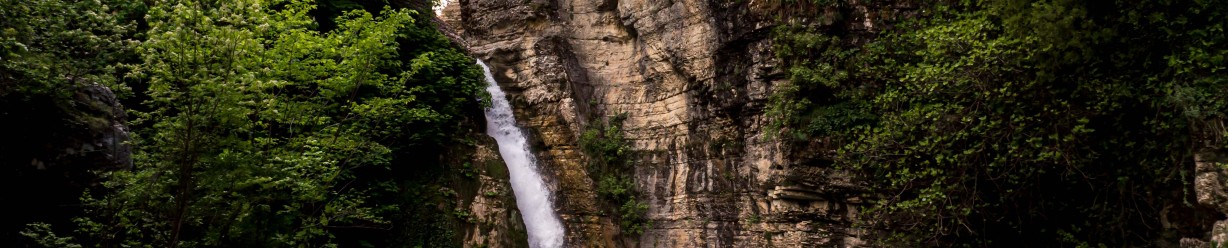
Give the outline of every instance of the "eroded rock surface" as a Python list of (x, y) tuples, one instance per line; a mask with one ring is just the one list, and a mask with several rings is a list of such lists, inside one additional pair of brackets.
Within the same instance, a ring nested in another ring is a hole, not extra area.
[[(765, 1), (643, 0), (460, 0), (446, 8), (441, 19), (468, 44), (473, 54), (487, 62), (512, 101), (522, 125), (529, 129), (549, 183), (556, 193), (556, 208), (567, 226), (568, 246), (641, 247), (780, 247), (849, 246), (860, 242), (848, 223), (859, 200), (853, 196), (857, 189), (845, 178), (825, 167), (818, 155), (793, 155), (790, 146), (766, 137), (764, 106), (774, 86), (786, 80), (772, 52), (770, 34), (781, 6), (768, 6)], [(636, 189), (645, 195), (652, 227), (640, 236), (622, 232), (594, 194), (594, 185), (584, 168), (587, 157), (578, 149), (577, 138), (591, 120), (626, 113), (623, 131), (634, 151)], [(851, 20), (850, 30), (873, 28), (868, 15), (858, 15)]]
[[(1228, 214), (1228, 177), (1228, 158), (1216, 152), (1204, 152), (1194, 155), (1195, 166), (1194, 193), (1198, 203), (1203, 206), (1211, 208), (1223, 214)], [(1218, 245), (1228, 244), (1228, 219), (1214, 221), (1208, 237), (1192, 237), (1181, 240), (1181, 247), (1191, 248), (1196, 247), (1213, 247), (1212, 243)]]

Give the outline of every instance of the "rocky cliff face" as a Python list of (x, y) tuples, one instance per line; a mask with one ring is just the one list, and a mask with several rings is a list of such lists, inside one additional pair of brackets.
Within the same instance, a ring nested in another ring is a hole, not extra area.
[(1211, 217), (1194, 223), (1216, 221), (1211, 226), (1211, 231), (1207, 237), (1189, 237), (1181, 240), (1181, 247), (1191, 248), (1200, 247), (1218, 247), (1228, 243), (1228, 219), (1222, 219), (1223, 215), (1228, 215), (1228, 165), (1228, 157), (1224, 156), (1224, 152), (1205, 151), (1195, 155), (1195, 168), (1194, 193), (1198, 203), (1222, 214), (1217, 217)]
[[(763, 108), (774, 85), (786, 81), (771, 50), (770, 30), (776, 25), (775, 13), (787, 9), (760, 1), (683, 0), (665, 1), (631, 0), (458, 0), (445, 9), (443, 19), (476, 56), (488, 62), (497, 79), (509, 93), (518, 116), (534, 138), (538, 156), (557, 197), (555, 206), (566, 223), (569, 246), (641, 247), (667, 246), (671, 247), (728, 246), (736, 247), (854, 245), (860, 242), (848, 223), (859, 200), (852, 196), (857, 188), (843, 176), (826, 168), (818, 148), (795, 154), (790, 146), (767, 138)], [(594, 117), (600, 118), (622, 113), (628, 114), (623, 130), (635, 153), (635, 185), (649, 205), (648, 216), (653, 225), (641, 235), (629, 235), (621, 231), (595, 197), (594, 184), (584, 168), (587, 157), (578, 150), (577, 137)], [(856, 9), (847, 30), (869, 29), (865, 8)]]

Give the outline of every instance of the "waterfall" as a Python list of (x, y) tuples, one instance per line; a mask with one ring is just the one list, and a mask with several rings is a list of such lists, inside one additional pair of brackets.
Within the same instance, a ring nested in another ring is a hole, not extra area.
[(563, 243), (564, 230), (559, 219), (554, 213), (551, 198), (551, 193), (547, 188), (538, 170), (536, 160), (529, 148), (525, 136), (517, 126), (509, 103), (504, 92), (499, 87), (485, 63), (478, 59), (477, 63), (483, 68), (488, 86), (486, 90), (491, 94), (491, 106), (484, 111), (487, 122), (487, 134), (496, 139), (500, 153), (508, 168), (512, 188), (515, 195), (518, 208), (525, 223), (530, 247), (561, 247)]

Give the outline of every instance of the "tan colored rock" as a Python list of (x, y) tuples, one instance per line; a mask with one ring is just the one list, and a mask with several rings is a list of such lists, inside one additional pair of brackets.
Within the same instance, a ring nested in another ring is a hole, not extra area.
[[(770, 119), (762, 110), (775, 85), (786, 81), (772, 52), (770, 36), (779, 7), (763, 1), (637, 0), (461, 0), (444, 10), (444, 21), (464, 38), (473, 54), (486, 62), (510, 98), (522, 125), (528, 129), (549, 186), (556, 191), (556, 207), (566, 225), (568, 247), (787, 247), (842, 246), (861, 243), (845, 229), (854, 209), (845, 201), (855, 191), (847, 179), (813, 161), (814, 156), (799, 160), (788, 145), (769, 139), (764, 127)], [(612, 216), (595, 196), (594, 185), (584, 167), (588, 158), (578, 150), (577, 138), (592, 117), (606, 117), (621, 113), (627, 114), (623, 131), (635, 152), (637, 190), (645, 196), (652, 228), (637, 236), (622, 234)], [(872, 22), (857, 19), (855, 29), (872, 29)]]
[[(1224, 214), (1228, 214), (1228, 188), (1225, 181), (1228, 176), (1228, 169), (1224, 166), (1226, 158), (1215, 152), (1202, 152), (1194, 155), (1195, 165), (1195, 173), (1194, 190), (1196, 199), (1199, 204), (1215, 209)], [(1208, 239), (1201, 239), (1190, 238), (1182, 239), (1180, 243), (1181, 247), (1211, 247), (1211, 244), (1228, 244), (1228, 220), (1221, 220), (1214, 223)]]
[(1228, 220), (1223, 220), (1215, 223), (1211, 233), (1210, 244), (1217, 244), (1221, 246), (1228, 244)]
[(1203, 205), (1212, 207), (1223, 212), (1228, 213), (1228, 190), (1225, 190), (1225, 174), (1228, 174), (1228, 170), (1225, 170), (1221, 162), (1214, 159), (1214, 155), (1204, 153), (1195, 155), (1196, 172), (1195, 181), (1195, 193), (1198, 203)]

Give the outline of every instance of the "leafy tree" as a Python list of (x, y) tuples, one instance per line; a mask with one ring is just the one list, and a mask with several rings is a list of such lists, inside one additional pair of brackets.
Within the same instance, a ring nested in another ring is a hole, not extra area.
[(312, 12), (318, 5), (310, 0), (251, 0), (229, 1), (162, 0), (152, 2), (147, 12), (145, 38), (135, 49), (142, 61), (127, 76), (142, 93), (144, 111), (137, 111), (138, 151), (134, 170), (105, 172), (105, 188), (86, 196), (87, 214), (78, 220), (77, 239), (58, 236), (39, 223), (23, 234), (44, 245), (70, 245), (74, 240), (91, 246), (188, 247), (332, 247), (340, 244), (391, 245), (395, 238), (377, 235), (350, 235), (347, 229), (392, 234), (393, 222), (404, 223), (425, 211), (415, 206), (407, 218), (401, 203), (424, 204), (403, 192), (431, 182), (406, 175), (407, 171), (421, 171), (421, 166), (439, 166), (414, 159), (438, 159), (437, 148), (415, 153), (414, 149), (446, 146), (462, 115), (476, 108), (482, 81), (477, 67), (428, 24), (414, 22), (415, 10), (385, 8), (377, 15), (358, 8), (335, 15), (334, 27), (321, 31)]
[(1054, 0), (937, 2), (924, 5), (919, 17), (898, 22), (866, 44), (858, 44), (847, 32), (819, 32), (806, 28), (782, 28), (777, 36), (780, 56), (789, 62), (792, 81), (773, 97), (770, 112), (782, 113), (776, 123), (793, 138), (805, 139), (819, 134), (842, 139), (843, 148), (832, 158), (838, 166), (858, 173), (879, 200), (868, 211), (863, 223), (883, 232), (881, 243), (989, 246), (1011, 242), (1041, 246), (1070, 245), (1139, 245), (1201, 234), (1196, 230), (1165, 230), (1156, 214), (1169, 207), (1175, 212), (1196, 213), (1189, 192), (1193, 152), (1208, 148), (1220, 148), (1223, 132), (1217, 125), (1225, 110), (1221, 94), (1228, 86), (1221, 61), (1228, 53), (1223, 32), (1225, 5), (1211, 1), (1140, 1), (1092, 2)]

